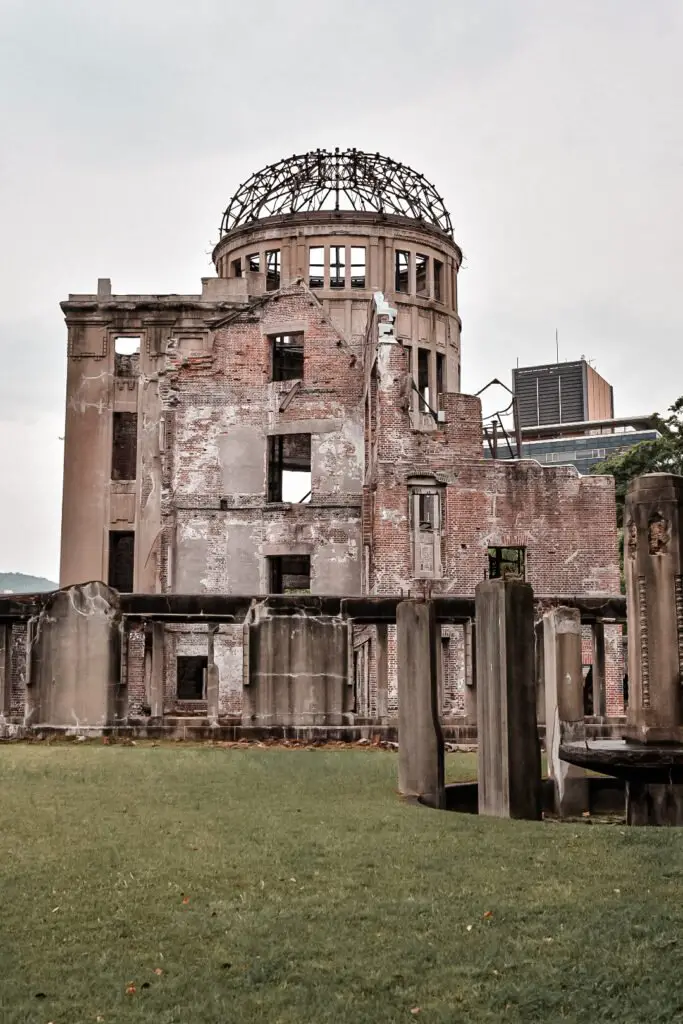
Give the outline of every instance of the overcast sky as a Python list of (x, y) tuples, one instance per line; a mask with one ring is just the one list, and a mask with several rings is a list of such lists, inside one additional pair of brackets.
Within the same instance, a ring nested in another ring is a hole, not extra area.
[(193, 292), (211, 268), (209, 256), (227, 200), (240, 182), (268, 162), (318, 146), (369, 149), (408, 163), (431, 179), (444, 197), (466, 260), (460, 277), (464, 390), (475, 391), (495, 375), (509, 381), (511, 366), (553, 360), (558, 327), (561, 358), (589, 357), (614, 386), (617, 415), (663, 410), (683, 392), (682, 216), (683, 124), (683, 4), (678, 0), (317, 0), (193, 0), (109, 0), (1, 0), (0, 45), (0, 235), (4, 260), (0, 282), (0, 568), (58, 577), (66, 332), (58, 302), (72, 292), (93, 292), (99, 276), (112, 278), (114, 292)]

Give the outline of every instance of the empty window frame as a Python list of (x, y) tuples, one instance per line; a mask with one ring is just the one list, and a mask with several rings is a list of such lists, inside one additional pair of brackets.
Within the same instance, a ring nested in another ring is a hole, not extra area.
[(281, 275), (281, 254), (280, 250), (273, 250), (265, 252), (266, 272), (266, 291), (274, 291), (280, 289)]
[(488, 547), (488, 571), (489, 579), (508, 579), (525, 580), (526, 558), (526, 549), (520, 545), (511, 547)]
[(431, 404), (429, 366), (431, 353), (430, 349), (418, 348), (417, 355), (417, 381), (416, 381), (419, 397), (419, 411), (423, 413), (429, 413)]
[(122, 377), (135, 377), (139, 372), (141, 341), (140, 336), (125, 336), (114, 338), (114, 350), (115, 376)]
[(351, 288), (366, 288), (366, 247), (362, 246), (352, 246), (350, 253), (350, 262)]
[(269, 502), (304, 503), (309, 501), (311, 496), (311, 434), (297, 434), (276, 435), (268, 437), (268, 467), (267, 494)]
[(324, 286), (325, 263), (325, 250), (323, 246), (309, 247), (309, 287), (314, 288), (319, 288)]
[(439, 405), (441, 396), (444, 394), (445, 388), (445, 355), (440, 352), (436, 352), (436, 374), (435, 387), (437, 406)]
[(395, 250), (395, 292), (408, 293), (410, 289), (410, 256), (409, 252), (400, 250)]
[(134, 588), (134, 559), (135, 537), (134, 531), (109, 531), (108, 573), (108, 585), (122, 593), (132, 593)]
[(416, 578), (429, 578), (433, 579), (441, 577), (441, 546), (442, 500), (440, 488), (415, 488), (409, 491), (410, 511), (411, 543), (413, 554), (413, 573)]
[(231, 263), (231, 276), (235, 278), (242, 278), (242, 262), (241, 258), (236, 258)]
[(416, 294), (420, 296), (429, 296), (429, 282), (428, 278), (429, 272), (429, 257), (418, 252), (415, 256), (416, 278)]
[(433, 264), (434, 284), (434, 299), (437, 301), (443, 301), (444, 263), (434, 258)]
[(311, 576), (310, 555), (290, 555), (286, 556), (273, 556), (268, 559), (269, 579), (269, 592), (273, 594), (298, 594), (310, 593)]
[(137, 414), (132, 412), (113, 412), (112, 444), (112, 458), (111, 479), (116, 481), (135, 480), (136, 476), (137, 448)]
[(417, 525), (419, 530), (425, 532), (432, 532), (438, 528), (439, 517), (438, 502), (439, 495), (434, 492), (418, 492), (416, 495), (416, 501)]
[(199, 701), (206, 699), (206, 685), (208, 666), (208, 656), (191, 655), (191, 656), (177, 656), (177, 683), (176, 696), (178, 700)]
[(272, 338), (272, 381), (282, 381), (298, 379), (303, 379), (304, 371), (304, 337), (302, 333), (287, 335), (277, 335)]
[(345, 288), (345, 276), (346, 250), (345, 246), (340, 246), (334, 245), (330, 247), (330, 288)]
[(245, 256), (247, 271), (256, 273), (260, 272), (260, 253), (254, 253), (249, 255)]

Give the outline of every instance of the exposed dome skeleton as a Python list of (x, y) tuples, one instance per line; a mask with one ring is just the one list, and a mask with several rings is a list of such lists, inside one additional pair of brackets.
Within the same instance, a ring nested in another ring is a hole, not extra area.
[(341, 151), (337, 148), (334, 152), (319, 149), (302, 155), (295, 155), (268, 166), (253, 175), (241, 185), (231, 199), (222, 219), (220, 232), (221, 238), (232, 229), (265, 217), (323, 210), (345, 210), (398, 215), (416, 219), (433, 226), (452, 237), (452, 223), (443, 200), (434, 187), (426, 178), (409, 167), (377, 153), (371, 154), (352, 149)]

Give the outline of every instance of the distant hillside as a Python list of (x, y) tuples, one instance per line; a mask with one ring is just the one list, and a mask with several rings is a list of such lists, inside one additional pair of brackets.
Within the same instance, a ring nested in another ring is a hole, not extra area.
[(27, 593), (53, 590), (57, 589), (57, 584), (47, 579), (19, 573), (8, 572), (4, 573), (0, 572), (0, 594), (4, 591), (9, 591), (15, 593)]

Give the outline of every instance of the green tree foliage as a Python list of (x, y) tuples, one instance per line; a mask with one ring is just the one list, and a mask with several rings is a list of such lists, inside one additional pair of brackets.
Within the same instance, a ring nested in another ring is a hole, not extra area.
[(683, 395), (670, 408), (667, 417), (653, 416), (653, 426), (662, 434), (658, 439), (637, 444), (621, 455), (615, 455), (592, 468), (591, 473), (599, 475), (613, 475), (615, 480), (618, 526), (623, 528), (623, 513), (628, 484), (634, 478), (645, 473), (665, 472), (683, 475)]

